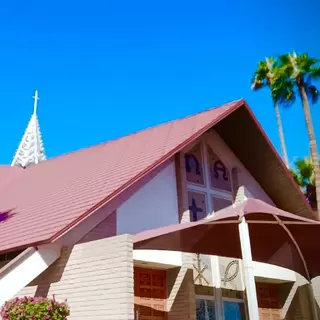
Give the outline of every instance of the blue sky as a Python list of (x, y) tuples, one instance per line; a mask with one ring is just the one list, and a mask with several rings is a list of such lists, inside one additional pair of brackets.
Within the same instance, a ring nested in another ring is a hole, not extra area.
[[(0, 108), (2, 123), (2, 148), (0, 156), (0, 163), (10, 163), (31, 114), (33, 105), (32, 96), (35, 89), (39, 90), (40, 99), (38, 112), (47, 155), (51, 157), (108, 140), (166, 121), (191, 114), (236, 99), (245, 98), (278, 150), (279, 142), (274, 112), (268, 91), (253, 93), (250, 89), (250, 79), (258, 61), (265, 57), (290, 51), (305, 52), (320, 58), (319, 32), (320, 26), (317, 15), (320, 9), (320, 1), (314, 0), (297, 1), (274, 0), (264, 3), (250, 0), (234, 1), (124, 1), (93, 0), (89, 1), (33, 1), (2, 1), (0, 13), (0, 97)], [(292, 109), (282, 111), (284, 126), (290, 159), (308, 154), (308, 142), (301, 105), (297, 103)], [(312, 107), (314, 123), (320, 145), (320, 104)]]

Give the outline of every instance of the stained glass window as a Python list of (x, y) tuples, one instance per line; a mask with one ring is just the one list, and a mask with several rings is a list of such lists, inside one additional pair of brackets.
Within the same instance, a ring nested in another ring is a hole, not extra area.
[(199, 320), (214, 320), (216, 319), (215, 314), (215, 307), (214, 300), (201, 299), (197, 298), (196, 303), (196, 319)]
[(227, 207), (232, 205), (232, 201), (230, 200), (229, 200), (215, 196), (212, 197), (212, 202), (213, 210), (216, 212)]
[(188, 182), (200, 185), (204, 185), (203, 165), (203, 161), (201, 149), (201, 144), (199, 143), (194, 147), (187, 153), (185, 155), (185, 162), (186, 178)]
[(212, 188), (231, 192), (232, 190), (231, 182), (230, 173), (228, 169), (218, 156), (214, 153), (210, 147), (211, 146), (207, 146), (208, 158), (210, 174), (210, 178), (211, 186)]
[(190, 217), (191, 221), (197, 221), (202, 219), (206, 217), (207, 215), (206, 197), (204, 193), (189, 191), (188, 194), (188, 202), (190, 214)]
[(240, 302), (234, 301), (224, 301), (224, 314), (225, 320), (246, 320), (245, 313), (244, 303), (239, 301)]

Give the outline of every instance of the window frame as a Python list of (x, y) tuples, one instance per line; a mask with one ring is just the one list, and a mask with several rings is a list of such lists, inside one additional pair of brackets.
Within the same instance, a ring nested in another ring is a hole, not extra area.
[(210, 147), (217, 157), (223, 162), (227, 169), (229, 173), (230, 179), (232, 179), (232, 171), (224, 159), (220, 156), (219, 152), (215, 152), (208, 140), (209, 139), (204, 138), (193, 143), (188, 149), (183, 152), (183, 157), (185, 162), (185, 155), (193, 148), (200, 143), (201, 156), (204, 182), (204, 186), (197, 184), (193, 183), (186, 180), (187, 188), (187, 192), (195, 192), (205, 194), (206, 203), (207, 211), (207, 217), (213, 215), (215, 211), (213, 205), (212, 197), (219, 198), (230, 201), (231, 206), (233, 202), (233, 185), (231, 182), (231, 191), (226, 191), (214, 188), (212, 188), (211, 184), (211, 180), (209, 166), (208, 156), (208, 152), (207, 148)]
[(247, 315), (246, 306), (244, 298), (241, 299), (237, 298), (233, 298), (223, 297), (222, 295), (222, 297), (223, 319), (225, 319), (225, 313), (224, 302), (229, 302), (242, 303), (244, 305), (245, 315), (246, 317)]
[[(216, 300), (214, 295), (210, 296), (211, 295), (196, 295), (195, 298), (196, 302), (197, 300), (212, 301), (213, 301), (214, 305), (214, 312), (216, 320), (217, 320), (217, 316), (216, 312), (217, 314), (216, 304)], [(207, 310), (206, 312), (206, 317), (207, 315)], [(206, 307), (207, 309), (207, 304)]]

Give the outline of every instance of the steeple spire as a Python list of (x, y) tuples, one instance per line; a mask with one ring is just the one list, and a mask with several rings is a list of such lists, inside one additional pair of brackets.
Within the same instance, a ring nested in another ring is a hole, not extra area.
[(39, 97), (36, 89), (34, 96), (34, 104), (33, 113), (31, 117), (22, 139), (11, 164), (11, 166), (17, 166), (26, 167), (32, 164), (36, 164), (46, 159), (44, 148), (41, 135), (40, 128), (37, 116), (37, 109)]

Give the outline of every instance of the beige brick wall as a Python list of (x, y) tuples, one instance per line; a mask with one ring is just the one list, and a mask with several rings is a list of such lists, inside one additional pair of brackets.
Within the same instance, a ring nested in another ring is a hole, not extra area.
[(312, 314), (309, 291), (306, 279), (300, 275), (296, 273), (296, 282), (292, 283), (284, 283), (280, 285), (280, 301), (282, 308), (282, 319), (291, 320), (305, 320), (312, 319)]
[(133, 248), (131, 235), (122, 235), (109, 238), (75, 245), (73, 248), (62, 250), (61, 258), (51, 266), (28, 286), (20, 292), (18, 296), (30, 295), (51, 297), (54, 294), (57, 300), (62, 300), (67, 299), (71, 310), (71, 316), (67, 319), (74, 320), (86, 320), (90, 319), (99, 320), (134, 320), (133, 271)]
[(180, 320), (185, 319), (196, 320), (195, 291), (193, 279), (193, 270), (185, 267), (178, 268), (167, 270), (167, 295), (168, 299), (167, 300), (168, 320)]
[(317, 277), (312, 280), (312, 285), (315, 299), (316, 299), (318, 307), (319, 305), (320, 307), (320, 276)]

